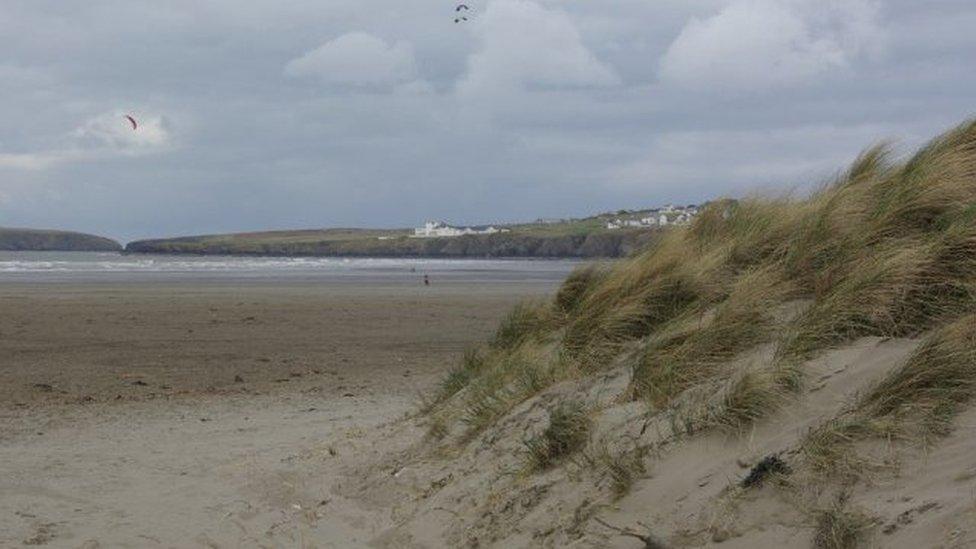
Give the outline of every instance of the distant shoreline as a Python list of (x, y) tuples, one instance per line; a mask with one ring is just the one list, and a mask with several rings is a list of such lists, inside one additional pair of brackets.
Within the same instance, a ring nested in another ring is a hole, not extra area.
[(387, 239), (380, 239), (371, 234), (362, 236), (345, 234), (337, 235), (329, 231), (291, 236), (286, 233), (253, 233), (136, 241), (126, 245), (123, 254), (149, 254), (203, 256), (288, 257), (410, 258), (561, 259), (592, 259), (624, 257), (656, 240), (661, 231), (644, 229), (631, 230), (597, 231), (581, 234), (536, 235), (514, 232), (486, 235), (470, 235), (450, 237), (412, 238), (403, 236)]
[(124, 248), (119, 242), (102, 236), (68, 231), (15, 228), (0, 228), (0, 251), (58, 251), (62, 252), (71, 251), (97, 252), (116, 251), (121, 252)]

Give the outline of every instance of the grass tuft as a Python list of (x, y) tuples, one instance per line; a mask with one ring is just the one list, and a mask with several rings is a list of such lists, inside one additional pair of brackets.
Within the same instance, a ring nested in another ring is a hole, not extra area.
[(526, 301), (516, 305), (502, 321), (489, 344), (492, 349), (512, 349), (545, 331), (552, 321), (551, 312), (547, 304), (531, 302)]
[(903, 423), (914, 423), (924, 433), (939, 435), (947, 434), (952, 420), (961, 408), (976, 398), (976, 315), (967, 315), (938, 330), (912, 355), (904, 365), (893, 372), (866, 395), (861, 404), (864, 414), (875, 419), (896, 419)]
[(535, 470), (545, 470), (557, 464), (584, 446), (588, 440), (591, 426), (591, 421), (586, 408), (582, 402), (573, 400), (560, 403), (550, 412), (549, 425), (539, 434), (524, 441), (530, 467)]
[(448, 400), (467, 386), (475, 376), (485, 368), (485, 357), (476, 349), (469, 349), (464, 354), (460, 363), (450, 370), (440, 382), (432, 397), (422, 404), (422, 410), (428, 412), (432, 410), (438, 405)]
[(684, 338), (665, 340), (651, 340), (635, 369), (633, 377), (636, 393), (660, 407), (680, 392), (697, 383), (714, 377), (722, 366), (739, 354), (769, 340), (773, 335), (771, 328), (775, 321), (773, 310), (789, 293), (789, 286), (783, 282), (777, 269), (762, 269), (743, 273), (731, 287), (727, 298), (715, 308), (713, 315), (707, 323), (700, 321), (700, 327)]
[(744, 374), (734, 381), (729, 391), (725, 394), (721, 410), (712, 421), (713, 425), (732, 430), (740, 430), (750, 424), (776, 410), (783, 402), (790, 387), (790, 379), (784, 379), (783, 374), (779, 372), (757, 371), (751, 371)]
[(875, 522), (863, 512), (848, 509), (846, 498), (842, 497), (830, 507), (816, 511), (816, 531), (814, 541), (814, 546), (819, 549), (855, 549), (861, 546), (867, 538)]
[(823, 424), (808, 435), (802, 445), (805, 458), (815, 471), (839, 477), (855, 477), (874, 466), (869, 460), (856, 452), (855, 444), (860, 441), (875, 439), (908, 439), (925, 441), (948, 434), (953, 420), (963, 406), (976, 399), (976, 315), (967, 315), (933, 332), (905, 363), (869, 391), (846, 413)]
[(611, 457), (605, 464), (608, 477), (610, 481), (610, 486), (615, 498), (621, 498), (630, 492), (631, 488), (635, 482), (646, 475), (645, 457), (648, 449), (642, 447), (638, 447), (631, 450), (625, 451), (615, 457)]
[(555, 296), (555, 307), (564, 314), (574, 314), (588, 294), (606, 275), (606, 270), (595, 264), (591, 264), (576, 269), (569, 275), (560, 287)]

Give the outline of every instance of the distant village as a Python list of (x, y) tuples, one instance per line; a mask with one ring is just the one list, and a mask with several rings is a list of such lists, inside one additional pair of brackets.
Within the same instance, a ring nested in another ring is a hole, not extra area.
[(624, 228), (661, 227), (672, 225), (688, 225), (699, 211), (698, 205), (679, 206), (669, 205), (662, 208), (653, 209), (630, 213), (625, 213), (607, 221), (606, 228), (612, 230)]
[(420, 238), (447, 237), (452, 237), (468, 235), (491, 234), (501, 233), (510, 231), (510, 229), (504, 228), (497, 228), (493, 226), (471, 227), (457, 227), (449, 225), (441, 221), (427, 221), (423, 227), (415, 228), (413, 238)]
[[(598, 219), (605, 220), (605, 229), (612, 230), (628, 228), (652, 228), (687, 225), (699, 213), (699, 206), (693, 204), (685, 206), (670, 205), (660, 208), (630, 211), (622, 210), (615, 213), (607, 213), (594, 216)], [(471, 235), (487, 235), (510, 232), (511, 228), (491, 226), (454, 226), (442, 221), (426, 221), (423, 227), (414, 228), (411, 238), (438, 238)], [(549, 225), (580, 222), (580, 219), (539, 219), (534, 223)], [(389, 236), (384, 236), (379, 239), (389, 239)]]

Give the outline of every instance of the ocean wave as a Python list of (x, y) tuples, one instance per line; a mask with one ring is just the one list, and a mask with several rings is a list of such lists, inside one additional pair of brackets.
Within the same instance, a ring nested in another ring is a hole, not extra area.
[(0, 273), (298, 273), (391, 272), (481, 271), (566, 270), (564, 266), (552, 261), (469, 259), (377, 258), (300, 257), (296, 258), (246, 257), (129, 256), (102, 253), (0, 252)]

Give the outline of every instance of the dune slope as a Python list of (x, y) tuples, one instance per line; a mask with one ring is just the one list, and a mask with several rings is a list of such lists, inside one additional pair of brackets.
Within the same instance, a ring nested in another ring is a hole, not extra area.
[(423, 426), (425, 434), (365, 468), (356, 493), (393, 510), (393, 525), (375, 543), (391, 547), (456, 546), (684, 547), (717, 544), (732, 547), (973, 546), (976, 540), (976, 413), (971, 406), (976, 386), (976, 123), (967, 122), (937, 138), (905, 160), (895, 161), (883, 145), (865, 151), (845, 173), (803, 200), (757, 198), (712, 203), (690, 227), (671, 232), (644, 252), (609, 268), (587, 267), (572, 274), (552, 301), (522, 303), (504, 320), (491, 341), (467, 354), (423, 405), (423, 411), (404, 432)]

